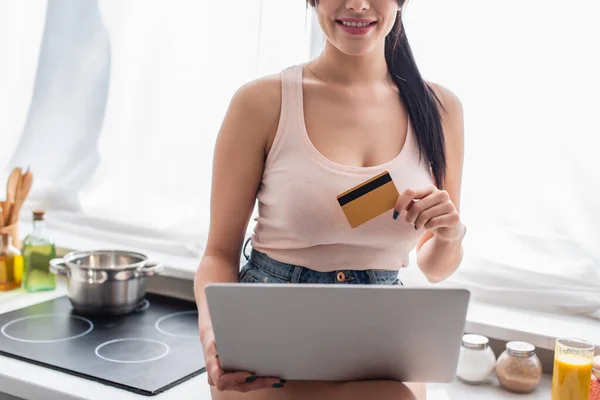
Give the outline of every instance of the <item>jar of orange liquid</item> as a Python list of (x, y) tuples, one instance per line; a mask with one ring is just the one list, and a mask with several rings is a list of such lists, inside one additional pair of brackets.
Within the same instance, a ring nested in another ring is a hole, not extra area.
[(552, 384), (552, 400), (589, 400), (590, 384), (592, 373), (592, 362), (594, 355), (594, 344), (583, 340), (572, 338), (556, 339), (555, 347), (554, 364)]

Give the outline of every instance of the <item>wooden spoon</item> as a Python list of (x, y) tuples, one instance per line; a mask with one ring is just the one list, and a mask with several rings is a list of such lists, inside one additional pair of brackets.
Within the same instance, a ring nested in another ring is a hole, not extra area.
[(0, 204), (0, 228), (4, 227), (4, 215), (2, 206)]
[(21, 180), (22, 174), (21, 168), (17, 167), (12, 170), (7, 183), (7, 194), (6, 201), (14, 203), (16, 199), (16, 195), (20, 180)]
[(4, 225), (8, 225), (10, 220), (13, 203), (11, 202), (6, 201), (2, 201), (1, 203), (0, 201), (0, 206), (3, 210), (2, 214), (3, 214)]
[(19, 193), (24, 200), (28, 195), (31, 189), (33, 182), (33, 176), (32, 172), (28, 171), (23, 174), (21, 179), (17, 196), (18, 198)]
[(11, 214), (10, 223), (11, 225), (17, 222), (19, 215), (21, 209), (29, 193), (33, 183), (33, 177), (32, 173), (28, 170), (22, 177), (19, 182), (14, 206)]

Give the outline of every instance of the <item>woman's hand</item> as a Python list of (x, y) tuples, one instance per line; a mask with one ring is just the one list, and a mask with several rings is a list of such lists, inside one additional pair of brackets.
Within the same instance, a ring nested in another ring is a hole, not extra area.
[(248, 372), (225, 373), (221, 368), (218, 358), (214, 334), (211, 332), (205, 335), (202, 341), (209, 385), (216, 387), (220, 391), (226, 391), (228, 390), (242, 392), (247, 392), (267, 388), (282, 387), (284, 382), (279, 379), (271, 378), (259, 378)]
[(422, 229), (435, 233), (439, 238), (449, 241), (455, 240), (461, 237), (465, 232), (465, 226), (461, 223), (459, 214), (450, 197), (447, 191), (441, 190), (434, 186), (422, 189), (408, 189), (401, 193), (398, 198), (395, 206), (394, 219), (397, 219), (402, 212), (406, 210), (405, 220), (414, 226), (415, 230)]

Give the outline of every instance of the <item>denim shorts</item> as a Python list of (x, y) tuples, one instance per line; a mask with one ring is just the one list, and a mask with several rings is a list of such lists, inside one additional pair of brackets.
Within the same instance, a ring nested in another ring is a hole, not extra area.
[(364, 270), (338, 270), (330, 272), (320, 272), (301, 266), (283, 263), (272, 259), (265, 254), (256, 250), (252, 249), (249, 257), (245, 255), (247, 261), (239, 273), (239, 283), (295, 283), (336, 284), (374, 284), (403, 285), (398, 276), (398, 271), (370, 269)]

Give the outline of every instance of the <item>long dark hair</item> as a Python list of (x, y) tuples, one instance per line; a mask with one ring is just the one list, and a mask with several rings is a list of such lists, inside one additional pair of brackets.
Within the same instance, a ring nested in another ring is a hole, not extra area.
[[(446, 159), (445, 144), (442, 126), (442, 119), (438, 105), (445, 111), (442, 103), (432, 88), (422, 78), (415, 61), (409, 44), (402, 21), (402, 8), (401, 8), (392, 29), (385, 40), (385, 55), (390, 76), (398, 88), (400, 96), (406, 107), (411, 120), (420, 153), (427, 161), (431, 169), (437, 187), (442, 190), (444, 180), (446, 176)], [(316, 7), (318, 0), (307, 0), (307, 4)], [(409, 0), (399, 0), (399, 5), (403, 6)]]

